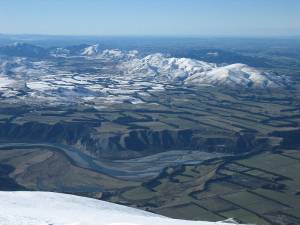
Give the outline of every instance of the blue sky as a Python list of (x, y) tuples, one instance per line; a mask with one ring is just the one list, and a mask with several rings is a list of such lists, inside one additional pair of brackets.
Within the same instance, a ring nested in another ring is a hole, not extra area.
[(300, 35), (300, 0), (0, 0), (0, 33), (45, 34), (84, 35), (161, 35), (184, 36), (197, 35), (195, 36), (208, 35), (216, 35), (251, 36), (262, 35), (267, 36), (280, 35)]

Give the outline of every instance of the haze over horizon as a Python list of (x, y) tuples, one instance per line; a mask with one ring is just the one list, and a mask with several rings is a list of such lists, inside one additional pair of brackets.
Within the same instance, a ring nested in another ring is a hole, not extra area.
[(300, 2), (296, 0), (278, 0), (274, 1), (264, 0), (253, 0), (249, 1), (235, 0), (220, 0), (216, 1), (204, 0), (201, 1), (193, 0), (184, 1), (180, 0), (151, 1), (141, 0), (129, 0), (125, 2), (120, 0), (82, 1), (78, 0), (48, 1), (29, 0), (27, 1), (14, 0), (10, 1), (0, 1), (0, 33), (17, 34), (78, 35), (108, 36), (189, 36), (300, 36)]

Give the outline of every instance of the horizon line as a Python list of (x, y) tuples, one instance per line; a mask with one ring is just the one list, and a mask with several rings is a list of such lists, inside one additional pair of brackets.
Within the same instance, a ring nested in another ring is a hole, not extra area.
[(0, 31), (0, 36), (29, 36), (52, 37), (63, 37), (86, 38), (101, 38), (105, 37), (114, 38), (132, 38), (130, 37), (151, 38), (277, 38), (300, 38), (300, 34), (294, 35), (289, 35), (285, 34), (277, 35), (267, 34), (269, 35), (257, 34), (251, 34), (247, 35), (245, 34), (241, 35), (237, 34), (188, 34), (184, 35), (166, 34), (111, 34), (56, 34), (28, 33), (1, 33)]

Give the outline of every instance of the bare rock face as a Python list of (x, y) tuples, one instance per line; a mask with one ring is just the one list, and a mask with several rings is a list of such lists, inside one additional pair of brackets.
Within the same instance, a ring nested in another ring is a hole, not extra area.
[(64, 122), (53, 124), (47, 124), (36, 122), (29, 122), (24, 124), (4, 123), (0, 124), (0, 136), (5, 139), (14, 140), (18, 142), (43, 143), (58, 144), (73, 146), (87, 154), (100, 159), (107, 158), (130, 158), (140, 156), (139, 157), (171, 150), (195, 150), (212, 152), (233, 153), (242, 153), (251, 151), (258, 143), (254, 134), (234, 134), (230, 137), (226, 138), (222, 137), (218, 137), (208, 138), (202, 137), (199, 131), (187, 129), (180, 129), (156, 131), (147, 129), (137, 129), (122, 133), (103, 133), (96, 131), (91, 125), (73, 122)]

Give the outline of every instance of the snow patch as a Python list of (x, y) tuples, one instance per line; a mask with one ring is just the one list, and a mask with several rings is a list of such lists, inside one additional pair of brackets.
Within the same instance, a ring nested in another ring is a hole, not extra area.
[(115, 204), (88, 198), (64, 194), (40, 192), (0, 192), (0, 224), (19, 225), (69, 225), (73, 224), (80, 225), (214, 225), (212, 224), (222, 225), (226, 224), (222, 222), (210, 222), (194, 221), (178, 220), (172, 219), (147, 212)]

